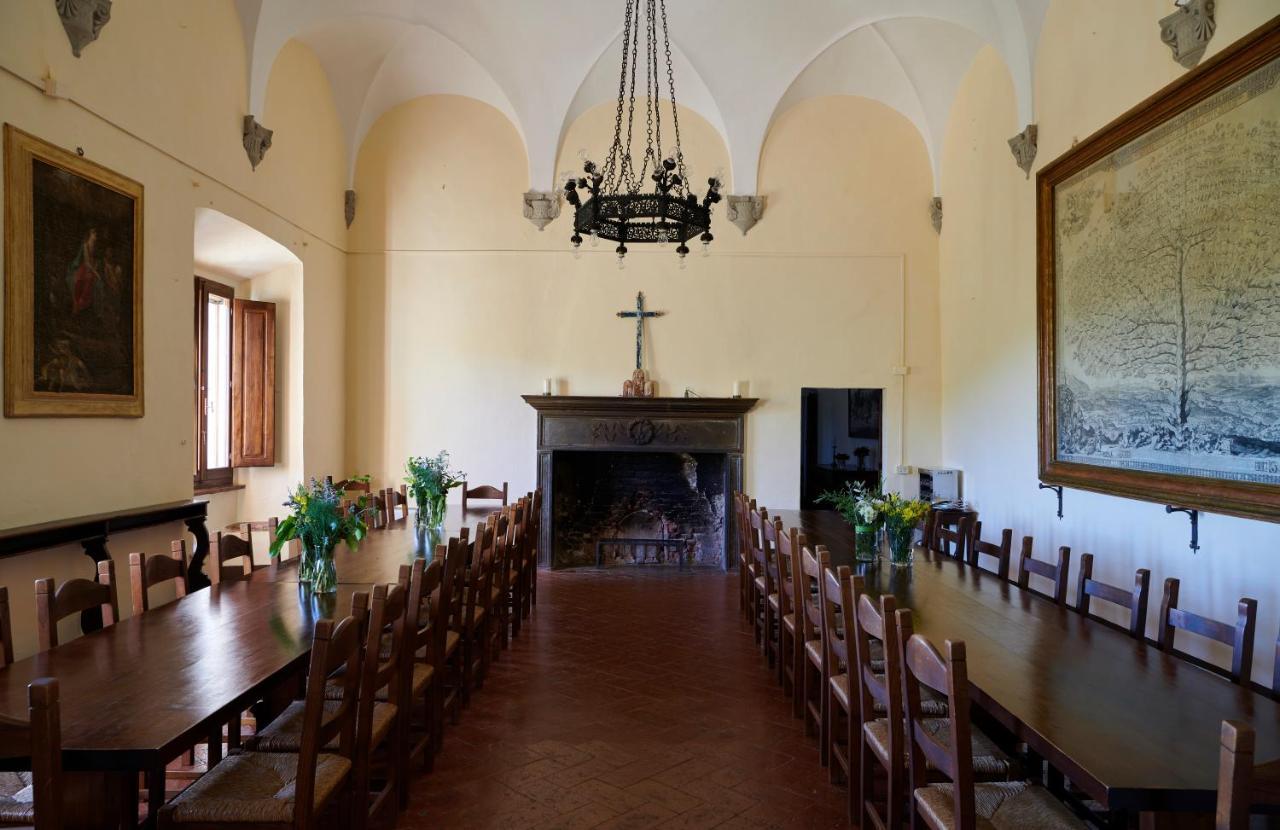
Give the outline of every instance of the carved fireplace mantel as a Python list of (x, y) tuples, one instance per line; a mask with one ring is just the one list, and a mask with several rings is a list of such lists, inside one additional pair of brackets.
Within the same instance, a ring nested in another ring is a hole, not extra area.
[[(525, 395), (524, 400), (537, 411), (538, 482), (543, 492), (540, 549), (544, 565), (550, 565), (554, 534), (553, 506), (555, 502), (553, 467), (556, 451), (719, 453), (725, 454), (725, 493), (730, 493), (742, 487), (742, 462), (745, 440), (745, 416), (759, 401), (754, 398), (661, 398)], [(724, 562), (728, 563), (733, 529), (726, 526)], [(726, 521), (732, 521), (732, 510), (726, 510)]]

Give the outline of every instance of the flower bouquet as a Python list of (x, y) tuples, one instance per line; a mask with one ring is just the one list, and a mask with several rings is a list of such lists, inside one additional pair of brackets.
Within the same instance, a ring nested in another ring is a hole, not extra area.
[(858, 562), (874, 562), (877, 557), (877, 536), (883, 522), (879, 506), (883, 498), (880, 486), (871, 487), (865, 484), (849, 482), (843, 489), (824, 492), (819, 496), (818, 501), (831, 504), (841, 516), (855, 528), (855, 555)]
[(290, 509), (290, 515), (279, 523), (268, 553), (276, 558), (285, 544), (294, 539), (301, 540), (302, 558), (299, 575), (302, 582), (308, 585), (312, 593), (323, 594), (336, 592), (337, 581), (334, 552), (338, 543), (343, 542), (354, 552), (367, 532), (365, 517), (369, 510), (367, 495), (361, 495), (357, 501), (344, 506), (343, 495), (328, 481), (322, 483), (311, 477), (309, 484), (299, 484), (284, 505)]
[(442, 527), (445, 517), (447, 492), (461, 484), (466, 474), (449, 468), (449, 452), (442, 451), (435, 457), (410, 457), (406, 464), (406, 483), (418, 507), (415, 523), (417, 529)]

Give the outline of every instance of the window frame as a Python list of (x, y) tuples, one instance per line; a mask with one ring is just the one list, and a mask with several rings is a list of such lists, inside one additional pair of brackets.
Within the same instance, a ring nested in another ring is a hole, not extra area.
[[(233, 467), (230, 462), (230, 447), (228, 454), (228, 466), (209, 469), (207, 454), (208, 414), (207, 376), (208, 372), (208, 301), (211, 296), (225, 297), (230, 305), (234, 303), (235, 293), (233, 287), (196, 275), (195, 282), (195, 332), (194, 336), (195, 354), (195, 460), (194, 487), (197, 492), (220, 488), (227, 488), (233, 485)], [(234, 339), (233, 327), (227, 345), (226, 361), (230, 366)], [(229, 409), (228, 414), (227, 435), (231, 434), (231, 413)], [(234, 327), (234, 314), (229, 324)], [(230, 383), (226, 392), (230, 398)]]

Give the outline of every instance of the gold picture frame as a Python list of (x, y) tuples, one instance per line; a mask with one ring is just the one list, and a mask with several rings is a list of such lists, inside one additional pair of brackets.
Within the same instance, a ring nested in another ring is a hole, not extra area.
[(5, 123), (4, 128), (5, 178), (4, 266), (5, 272), (4, 417), (142, 417), (144, 413), (143, 332), (143, 185)]

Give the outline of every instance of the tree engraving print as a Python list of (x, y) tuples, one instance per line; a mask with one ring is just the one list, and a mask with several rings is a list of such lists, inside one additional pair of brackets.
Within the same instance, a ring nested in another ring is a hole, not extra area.
[(1274, 61), (1089, 166), (1055, 188), (1056, 356), (1056, 447), (1058, 460), (1099, 466), (1280, 485), (1280, 209), (1280, 61)]

